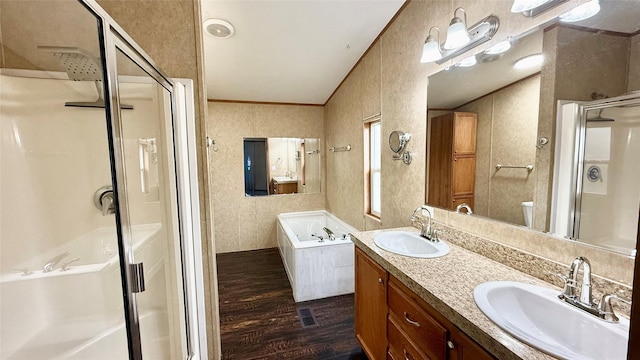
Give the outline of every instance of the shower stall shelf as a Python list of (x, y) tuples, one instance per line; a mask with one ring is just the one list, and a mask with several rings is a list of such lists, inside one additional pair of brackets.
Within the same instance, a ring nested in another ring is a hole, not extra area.
[(0, 235), (0, 360), (27, 359), (137, 359), (207, 359), (195, 149), (193, 86), (191, 80), (170, 79), (163, 74), (139, 46), (92, 0), (68, 0), (52, 2), (26, 1), (0, 1), (3, 63), (0, 69), (1, 190)]

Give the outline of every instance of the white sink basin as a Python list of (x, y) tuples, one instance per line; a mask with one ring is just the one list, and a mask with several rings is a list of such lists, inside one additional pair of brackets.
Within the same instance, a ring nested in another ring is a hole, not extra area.
[(422, 258), (431, 258), (440, 257), (448, 254), (450, 250), (447, 244), (442, 241), (436, 242), (429, 241), (421, 237), (415, 233), (403, 231), (390, 231), (377, 234), (374, 238), (374, 243), (379, 247), (385, 250), (398, 254), (411, 257)]
[(560, 300), (557, 296), (561, 291), (517, 282), (498, 281), (483, 283), (475, 288), (474, 296), (477, 306), (498, 326), (520, 340), (544, 352), (559, 358), (575, 360), (588, 359), (626, 359), (629, 328), (628, 320), (621, 318), (619, 323), (609, 323), (599, 319)]

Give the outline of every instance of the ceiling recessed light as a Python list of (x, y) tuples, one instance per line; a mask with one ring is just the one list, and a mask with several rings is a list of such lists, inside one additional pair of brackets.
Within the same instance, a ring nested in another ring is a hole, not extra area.
[(560, 16), (560, 21), (565, 22), (578, 22), (589, 18), (595, 15), (600, 11), (600, 7), (599, 0), (592, 0), (577, 7), (571, 10)]
[(541, 65), (544, 59), (543, 55), (541, 54), (534, 54), (522, 58), (516, 61), (514, 65), (514, 68), (519, 69), (523, 69), (530, 68)]
[(221, 19), (206, 19), (203, 24), (205, 32), (213, 37), (220, 39), (230, 38), (235, 32), (234, 28), (231, 23)]

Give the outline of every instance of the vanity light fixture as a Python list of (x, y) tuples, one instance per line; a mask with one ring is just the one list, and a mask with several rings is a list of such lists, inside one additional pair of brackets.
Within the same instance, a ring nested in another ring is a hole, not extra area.
[[(423, 49), (421, 60), (422, 63), (435, 61), (438, 64), (442, 64), (448, 60), (468, 51), (481, 44), (492, 39), (499, 27), (499, 20), (495, 15), (490, 15), (472, 26), (467, 31), (465, 25), (465, 31), (471, 40), (461, 47), (453, 49), (441, 49), (438, 40), (434, 39), (431, 33), (432, 28), (438, 29), (436, 26), (429, 28), (429, 35), (426, 40)], [(449, 35), (446, 40), (449, 41)], [(439, 38), (439, 30), (438, 31)]]
[(494, 45), (487, 49), (484, 53), (488, 55), (494, 55), (501, 54), (507, 51), (511, 48), (511, 39), (507, 39)]
[(544, 59), (543, 54), (534, 54), (522, 58), (516, 61), (514, 65), (513, 65), (515, 69), (523, 69), (530, 68), (536, 66), (541, 65)]
[(551, 0), (515, 0), (512, 6), (511, 11), (511, 12), (516, 13), (521, 13), (538, 7), (550, 1)]
[[(466, 11), (461, 7), (459, 7), (454, 10), (454, 15), (447, 30), (447, 35), (445, 43), (443, 45), (443, 49), (450, 50), (460, 48), (464, 46), (469, 43), (471, 39), (467, 30), (467, 26)], [(464, 21), (459, 17), (455, 16), (458, 11), (462, 12), (464, 16)]]
[(600, 7), (599, 0), (592, 0), (580, 5), (573, 9), (561, 15), (560, 16), (560, 21), (567, 23), (574, 22), (578, 22), (589, 18), (595, 15), (600, 11)]
[(533, 18), (569, 0), (515, 0), (511, 10), (511, 12), (517, 13), (520, 12), (525, 16)]
[[(424, 43), (423, 48), (422, 56), (420, 62), (425, 63), (436, 61), (442, 59), (442, 51), (440, 47), (439, 38), (440, 33), (438, 26), (432, 26), (429, 30), (428, 36)], [(430, 32), (434, 29), (438, 32), (438, 36), (435, 40)]]
[(457, 67), (469, 67), (473, 66), (477, 64), (477, 60), (475, 55), (473, 55), (463, 60), (456, 64)]

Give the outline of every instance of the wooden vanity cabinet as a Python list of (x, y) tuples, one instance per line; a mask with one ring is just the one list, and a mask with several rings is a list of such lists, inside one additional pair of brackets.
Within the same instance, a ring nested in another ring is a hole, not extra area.
[(371, 360), (382, 360), (386, 358), (387, 348), (387, 311), (386, 296), (387, 272), (358, 248), (355, 248), (355, 330), (356, 336), (368, 358)]
[[(447, 319), (398, 280), (387, 272), (360, 250), (356, 247), (356, 267), (355, 312), (356, 336), (370, 360), (386, 359), (399, 360), (490, 360), (495, 358), (461, 331)], [(382, 296), (386, 296), (386, 302), (381, 303)], [(385, 285), (376, 287), (376, 282)], [(385, 317), (383, 325), (382, 313)]]
[(297, 185), (299, 185), (295, 182), (287, 183), (278, 183), (277, 181), (273, 180), (272, 181), (272, 194), (288, 194), (297, 193)]
[(477, 114), (470, 112), (454, 112), (431, 118), (431, 128), (429, 142), (429, 183), (428, 204), (448, 209), (455, 209), (460, 203), (468, 203), (473, 210), (474, 201), (476, 162), (476, 148)]

